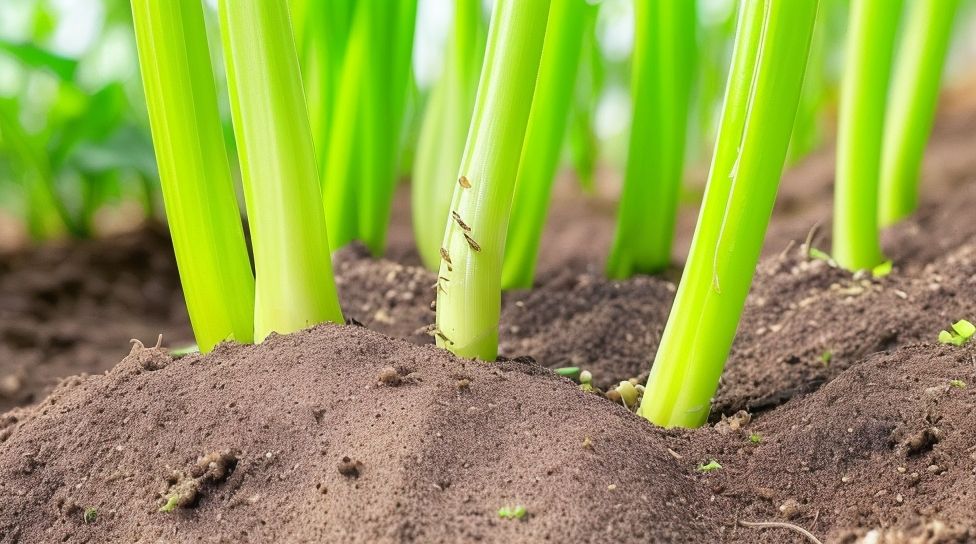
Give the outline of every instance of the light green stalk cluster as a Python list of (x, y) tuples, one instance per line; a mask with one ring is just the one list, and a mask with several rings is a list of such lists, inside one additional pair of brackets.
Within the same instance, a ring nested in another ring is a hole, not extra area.
[(256, 341), (262, 341), (270, 332), (289, 333), (324, 321), (343, 322), (330, 265), (331, 260), (315, 155), (296, 51), (287, 8), (283, 0), (221, 0), (219, 7), (234, 126), (240, 159), (256, 272), (254, 327)]
[(915, 0), (911, 4), (894, 72), (885, 123), (880, 169), (880, 222), (882, 226), (891, 225), (911, 214), (917, 208), (920, 167), (925, 148), (932, 126), (938, 99), (939, 88), (955, 17), (960, 4), (960, 0)]
[(506, 240), (501, 284), (503, 289), (530, 288), (533, 282), (537, 256), (571, 106), (574, 96), (573, 90), (580, 61), (580, 56), (588, 20), (595, 19), (596, 5), (589, 4), (586, 0), (553, 0), (550, 12), (538, 75), (519, 163)]
[(546, 0), (497, 0), (494, 5), (485, 57), (476, 102), (458, 178), (450, 208), (450, 218), (440, 250), (441, 262), (437, 285), (437, 318), (434, 332), (438, 345), (462, 356), (493, 360), (497, 355), (500, 306), (500, 284), (505, 238), (514, 186), (543, 46), (550, 3)]
[(368, 1), (356, 2), (335, 94), (334, 108), (329, 118), (329, 136), (324, 143), (323, 176), (326, 215), (329, 221), (330, 245), (336, 249), (354, 240), (360, 240), (376, 255), (383, 254), (399, 159), (399, 147), (407, 95), (416, 11), (416, 0), (404, 0), (390, 3)]
[(796, 114), (818, 5), (818, 0), (742, 0), (733, 55), (717, 143), (703, 203), (686, 267), (650, 374), (639, 411), (647, 420), (664, 427), (698, 427), (707, 420), (711, 401), (731, 346), (758, 259), (779, 183)]
[(691, 88), (695, 63), (695, 3), (669, 0), (645, 0), (634, 3), (636, 28), (632, 83), (633, 120), (623, 190), (618, 212), (615, 237), (607, 264), (607, 274), (613, 278), (625, 278), (637, 273), (657, 273), (669, 266), (678, 201), (683, 174), (685, 144)]
[(456, 0), (453, 27), (448, 43), (443, 74), (434, 87), (422, 121), (411, 183), (411, 195), (413, 228), (418, 250), (427, 269), (436, 270), (440, 267), (440, 249), (456, 182), (457, 167), (460, 163), (475, 101), (485, 44), (485, 31), (480, 0)]
[(903, 5), (902, 0), (851, 0), (850, 20), (841, 90), (837, 147), (832, 256), (839, 265), (850, 270), (870, 269), (884, 261), (880, 246), (878, 212), (878, 197), (883, 128), (894, 44)]
[(131, 0), (140, 63), (168, 221), (189, 315), (198, 345), (205, 352), (224, 339), (248, 343), (253, 340), (254, 283), (220, 124), (214, 78), (208, 50), (202, 4), (197, 0)]
[(574, 101), (570, 116), (570, 125), (568, 133), (568, 142), (571, 161), (581, 186), (585, 192), (592, 194), (596, 192), (596, 173), (599, 157), (600, 147), (596, 132), (596, 119), (598, 102), (603, 90), (605, 75), (605, 69), (596, 30), (600, 3), (587, 10), (584, 23), (582, 40), (581, 55), (574, 93)]

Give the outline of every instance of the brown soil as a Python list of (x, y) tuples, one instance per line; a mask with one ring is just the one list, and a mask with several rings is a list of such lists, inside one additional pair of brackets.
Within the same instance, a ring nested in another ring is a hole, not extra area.
[[(132, 336), (151, 344), (161, 331), (167, 348), (191, 341), (167, 238), (159, 228), (106, 240), (11, 253), (0, 259), (0, 410), (40, 400), (57, 378), (78, 373), (108, 373), (70, 378), (43, 402), (0, 415), (0, 542), (204, 541), (208, 542), (335, 541), (354, 542), (569, 541), (805, 542), (793, 529), (747, 527), (739, 522), (790, 522), (831, 542), (976, 542), (976, 346), (957, 348), (935, 344), (937, 332), (958, 318), (976, 319), (976, 229), (967, 218), (976, 202), (975, 114), (941, 122), (926, 167), (926, 198), (916, 217), (886, 232), (884, 245), (897, 266), (887, 278), (857, 277), (805, 256), (798, 244), (815, 224), (829, 225), (830, 151), (816, 155), (788, 173), (752, 291), (714, 406), (712, 425), (695, 431), (658, 430), (622, 408), (544, 369), (572, 365), (591, 369), (599, 386), (644, 375), (668, 314), (676, 275), (608, 282), (599, 272), (613, 226), (608, 195), (582, 199), (573, 184), (560, 184), (542, 253), (538, 288), (505, 294), (500, 351), (514, 361), (483, 363), (460, 360), (432, 347), (423, 327), (432, 321), (433, 275), (414, 266), (402, 203), (396, 210), (389, 260), (371, 260), (361, 248), (344, 248), (334, 259), (345, 316), (368, 327), (327, 325), (253, 346), (224, 345), (210, 355), (171, 359), (164, 350), (140, 348), (113, 368)], [(693, 213), (684, 212), (676, 254), (686, 247)], [(525, 506), (522, 520), (499, 519), (499, 508)], [(723, 468), (703, 474), (695, 468), (714, 458)], [(827, 232), (814, 245), (827, 248)]]

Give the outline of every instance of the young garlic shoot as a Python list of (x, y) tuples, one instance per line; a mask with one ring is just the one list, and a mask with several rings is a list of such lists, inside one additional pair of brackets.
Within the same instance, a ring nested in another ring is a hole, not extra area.
[(960, 4), (960, 0), (917, 0), (911, 3), (904, 34), (899, 50), (890, 90), (888, 110), (885, 119), (880, 171), (879, 219), (881, 226), (891, 225), (911, 214), (917, 208), (919, 178), (922, 159), (933, 122), (938, 99), (941, 77), (946, 58), (954, 20)]
[(573, 95), (569, 90), (574, 87), (585, 33), (586, 21), (598, 7), (584, 0), (554, 0), (551, 7), (537, 80), (516, 177), (515, 189), (505, 244), (505, 253), (502, 271), (502, 289), (530, 288), (533, 284), (536, 262), (556, 171), (559, 161)]
[(464, 150), (465, 139), (474, 106), (485, 43), (485, 31), (480, 0), (455, 0), (454, 22), (448, 44), (443, 74), (433, 88), (422, 122), (411, 182), (411, 198), (413, 229), (418, 251), (425, 266), (432, 271), (440, 267), (440, 249), (456, 182), (455, 176)]
[(758, 259), (779, 183), (794, 122), (819, 1), (815, 0), (742, 0), (732, 61), (715, 152), (704, 198), (686, 267), (645, 389), (639, 413), (653, 423), (663, 427), (697, 427), (705, 423), (736, 329)]
[(343, 322), (335, 287), (315, 156), (295, 45), (290, 24), (287, 5), (284, 0), (221, 0), (219, 6), (233, 123), (239, 153), (256, 272), (254, 323), (255, 340), (261, 342), (272, 332), (289, 333), (326, 321)]
[(635, 3), (634, 19), (636, 25), (632, 81), (633, 117), (623, 189), (618, 211), (616, 231), (607, 264), (607, 275), (613, 278), (625, 278), (637, 273), (657, 273), (669, 266), (679, 196), (682, 180), (691, 88), (696, 57), (696, 17), (695, 2), (666, 0), (642, 0)]
[(416, 13), (416, 0), (404, 0), (388, 4), (380, 2), (360, 2), (356, 4), (337, 91), (324, 161), (323, 190), (331, 247), (338, 248), (354, 240), (361, 240), (375, 256), (383, 253), (396, 178), (400, 139), (405, 106)]
[(246, 343), (253, 341), (255, 284), (248, 255), (219, 116), (216, 89), (206, 37), (203, 8), (198, 0), (132, 0), (131, 5), (140, 66), (169, 228), (172, 238), (183, 291), (194, 334), (201, 351), (208, 352), (220, 341), (230, 340)]
[(497, 356), (501, 290), (500, 285), (505, 238), (514, 186), (542, 50), (550, 4), (549, 0), (496, 0), (489, 28), (487, 46), (473, 114), (442, 244), (439, 250), (441, 261), (437, 284), (435, 337), (437, 345), (465, 357), (494, 360)]
[(842, 267), (849, 270), (870, 269), (884, 261), (881, 250), (878, 215), (878, 202), (882, 141), (894, 43), (902, 10), (902, 0), (851, 0), (850, 19), (840, 97), (837, 143), (832, 257)]

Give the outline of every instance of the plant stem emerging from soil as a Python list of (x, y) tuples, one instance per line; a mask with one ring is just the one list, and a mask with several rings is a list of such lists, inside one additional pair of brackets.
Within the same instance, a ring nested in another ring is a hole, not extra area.
[(448, 44), (444, 72), (433, 90), (422, 121), (411, 183), (411, 195), (413, 228), (418, 250), (425, 266), (432, 271), (440, 267), (440, 249), (454, 191), (457, 182), (455, 178), (464, 150), (465, 137), (474, 107), (485, 43), (485, 33), (480, 0), (456, 0), (453, 29)]
[(696, 18), (694, 1), (644, 0), (635, 3), (636, 28), (632, 88), (634, 110), (625, 178), (618, 212), (616, 232), (607, 265), (607, 275), (613, 278), (625, 278), (637, 273), (656, 273), (666, 268), (669, 263), (677, 207), (682, 178), (690, 93), (695, 63), (695, 34)]
[(285, 0), (222, 0), (219, 6), (235, 133), (238, 145), (256, 269), (256, 287), (254, 320), (255, 340), (262, 341), (270, 332), (289, 333), (326, 321), (343, 322), (335, 287), (315, 157), (294, 41)]
[(156, 157), (158, 162), (165, 206), (187, 308), (196, 340), (202, 352), (209, 352), (217, 342), (230, 339), (245, 343), (253, 341), (255, 284), (247, 251), (219, 116), (216, 91), (205, 31), (203, 8), (198, 0), (133, 0), (131, 4), (143, 83), (146, 95)]
[(505, 255), (502, 274), (502, 289), (528, 288), (532, 286), (538, 250), (567, 123), (585, 30), (586, 21), (598, 7), (583, 0), (554, 0), (551, 8), (535, 91), (532, 102), (516, 179), (515, 189), (505, 246)]
[(716, 390), (756, 266), (778, 186), (795, 117), (817, 9), (818, 0), (743, 0), (718, 138), (704, 198), (689, 257), (643, 397), (640, 413), (653, 423), (666, 427), (698, 427), (708, 419), (710, 400)]
[(880, 197), (880, 222), (882, 226), (891, 225), (911, 214), (917, 206), (919, 177), (922, 158), (932, 126), (938, 99), (939, 88), (955, 16), (960, 4), (959, 0), (929, 0), (912, 2), (893, 77), (889, 106), (886, 117), (881, 158)]
[(494, 7), (476, 102), (444, 237), (437, 291), (437, 320), (435, 334), (438, 345), (462, 356), (493, 360), (497, 355), (501, 268), (510, 206), (545, 35), (550, 1), (497, 0)]
[(893, 47), (902, 8), (902, 0), (852, 0), (850, 7), (850, 22), (840, 97), (833, 230), (833, 257), (839, 265), (849, 270), (869, 269), (884, 261), (880, 247), (878, 215), (878, 198), (882, 136)]

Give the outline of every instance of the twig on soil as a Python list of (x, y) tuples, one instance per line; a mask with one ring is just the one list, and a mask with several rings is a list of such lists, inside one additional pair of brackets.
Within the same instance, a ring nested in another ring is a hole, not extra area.
[(739, 520), (738, 523), (745, 527), (758, 528), (783, 528), (792, 530), (801, 534), (815, 544), (824, 544), (811, 533), (805, 529), (797, 525), (785, 522), (767, 521), (769, 522), (750, 522)]

